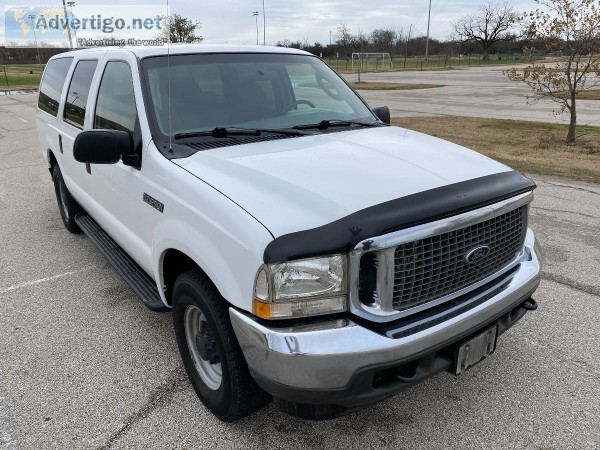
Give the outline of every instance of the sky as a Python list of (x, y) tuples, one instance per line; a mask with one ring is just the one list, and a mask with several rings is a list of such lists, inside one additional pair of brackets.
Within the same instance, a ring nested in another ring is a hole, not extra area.
[[(412, 24), (412, 36), (426, 35), (428, 6), (427, 0), (406, 0), (402, 1), (382, 0), (371, 2), (363, 0), (305, 0), (301, 1), (265, 0), (266, 38), (267, 45), (288, 39), (329, 44), (330, 30), (335, 42), (337, 26), (344, 23), (355, 33), (360, 30), (368, 33), (376, 28), (394, 28), (407, 33)], [(256, 44), (256, 24), (253, 12), (258, 10), (259, 41), (262, 45), (263, 29), (262, 0), (227, 0), (204, 2), (189, 0), (170, 0), (168, 6), (172, 13), (177, 13), (202, 23), (200, 33), (208, 43)], [(464, 15), (474, 12), (485, 0), (432, 0), (431, 23), (431, 37), (444, 40), (451, 36), (452, 22)], [(135, 5), (136, 10), (144, 12), (144, 5), (167, 8), (166, 0), (140, 2), (133, 0), (120, 1), (110, 0), (101, 5), (103, 15), (110, 10), (109, 4), (121, 5), (126, 4)], [(32, 6), (32, 2), (24, 2), (17, 0), (3, 0), (0, 4), (0, 43), (4, 36), (5, 8), (14, 5)], [(86, 0), (75, 0), (74, 12), (83, 10), (101, 2)], [(513, 3), (517, 10), (532, 10), (536, 4), (531, 0), (522, 0)], [(61, 1), (43, 0), (38, 4), (62, 6)]]

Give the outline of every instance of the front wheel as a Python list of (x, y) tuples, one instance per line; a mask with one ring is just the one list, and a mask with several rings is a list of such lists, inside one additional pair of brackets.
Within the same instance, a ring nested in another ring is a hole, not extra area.
[(204, 405), (217, 417), (226, 422), (232, 422), (248, 415), (262, 407), (270, 400), (270, 396), (260, 389), (252, 378), (230, 322), (228, 308), (224, 300), (212, 285), (199, 270), (190, 270), (177, 278), (173, 291), (173, 314), (174, 328), (178, 345), (185, 368), (196, 393)]

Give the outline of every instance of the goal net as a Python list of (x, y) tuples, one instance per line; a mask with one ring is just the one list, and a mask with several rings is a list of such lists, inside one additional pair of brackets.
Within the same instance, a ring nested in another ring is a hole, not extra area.
[(369, 52), (365, 53), (352, 53), (352, 69), (356, 69), (360, 68), (362, 72), (368, 70), (390, 69), (393, 67), (391, 58), (389, 53), (385, 52)]

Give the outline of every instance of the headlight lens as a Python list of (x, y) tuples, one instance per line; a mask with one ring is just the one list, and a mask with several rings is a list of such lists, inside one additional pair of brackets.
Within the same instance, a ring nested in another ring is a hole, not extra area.
[(345, 257), (339, 255), (329, 257), (274, 264), (271, 268), (273, 277), (274, 299), (276, 301), (317, 296), (342, 293), (344, 286)]
[(332, 256), (265, 265), (259, 271), (256, 278), (254, 290), (254, 313), (261, 318), (270, 319), (280, 319), (313, 316), (347, 311), (346, 282), (346, 255), (334, 255)]

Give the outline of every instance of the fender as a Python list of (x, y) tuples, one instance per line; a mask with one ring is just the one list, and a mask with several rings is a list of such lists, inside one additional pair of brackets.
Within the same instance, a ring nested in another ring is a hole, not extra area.
[[(228, 242), (221, 240), (218, 243), (200, 232), (197, 228), (181, 220), (171, 218), (163, 221), (156, 227), (152, 248), (154, 275), (163, 302), (169, 307), (164, 290), (164, 280), (163, 261), (168, 250), (177, 250), (185, 254), (197, 264), (206, 274), (216, 287), (221, 295), (230, 303), (239, 308), (246, 310), (250, 309), (253, 288), (256, 272), (262, 264), (262, 254), (236, 245), (234, 240)], [(185, 237), (185, 241), (176, 237)]]

